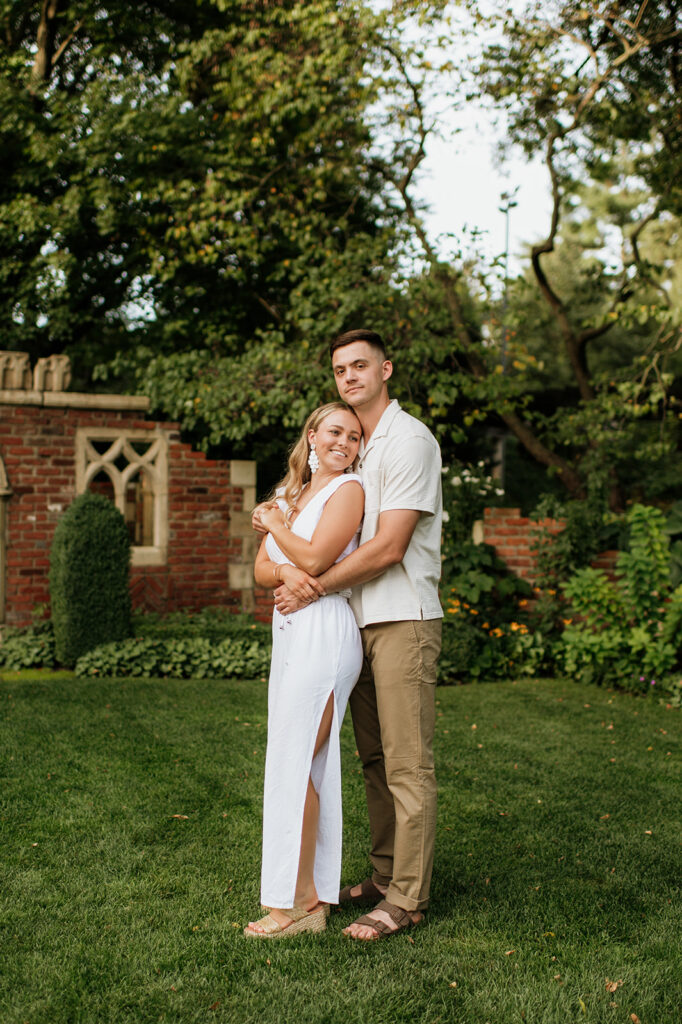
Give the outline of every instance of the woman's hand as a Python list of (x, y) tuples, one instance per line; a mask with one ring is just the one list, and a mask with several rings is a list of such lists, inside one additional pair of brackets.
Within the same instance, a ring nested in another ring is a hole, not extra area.
[(263, 502), (256, 506), (252, 513), (252, 517), (251, 524), (253, 529), (258, 533), (262, 535), (266, 534), (269, 532), (267, 527), (262, 523), (262, 516), (265, 511), (273, 508), (278, 510), (278, 506), (276, 502)]
[(260, 513), (260, 522), (270, 533), (275, 527), (285, 525), (285, 518), (283, 513), (277, 505), (269, 505), (263, 508)]
[[(280, 566), (279, 571), (280, 578), (286, 589), (292, 596), (300, 608), (325, 595), (324, 589), (316, 578), (303, 570), (287, 563)], [(287, 610), (295, 610), (290, 607), (290, 602), (283, 601), (284, 595), (280, 595), (280, 603), (287, 605)], [(281, 586), (278, 591), (282, 590)]]

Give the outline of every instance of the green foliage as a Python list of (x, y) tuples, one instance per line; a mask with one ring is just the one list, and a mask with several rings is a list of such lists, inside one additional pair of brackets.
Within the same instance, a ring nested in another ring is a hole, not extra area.
[(661, 602), (670, 590), (669, 555), (669, 540), (665, 531), (665, 517), (659, 509), (649, 506), (634, 505), (628, 513), (629, 538), (628, 549), (620, 552), (616, 569), (622, 580), (622, 588), (628, 617), (637, 620), (649, 620), (660, 612)]
[(450, 569), (450, 562), (458, 545), (470, 539), (475, 521), (482, 518), (485, 507), (496, 505), (504, 495), (504, 491), (496, 480), (486, 472), (485, 460), (480, 460), (475, 467), (457, 461), (442, 470), (442, 480), (444, 517), (444, 555)]
[(376, 79), (366, 71), (377, 58), (381, 17), (361, 2), (283, 0), (276, 4), (245, 4), (232, 0), (145, 1), (140, 5), (93, 2), (61, 7), (49, 29), (60, 60), (52, 65), (46, 48), (47, 73), (39, 86), (31, 78), (38, 37), (38, 7), (28, 16), (15, 1), (0, 18), (0, 96), (8, 115), (0, 123), (4, 161), (0, 197), (0, 298), (7, 347), (27, 350), (35, 357), (63, 349), (72, 356), (79, 386), (116, 377), (150, 395), (155, 411), (178, 420), (204, 446), (228, 441), (253, 455), (253, 441), (266, 454), (283, 422), (291, 431), (334, 389), (323, 354), (330, 336), (349, 324), (369, 320), (381, 330), (391, 322), (398, 239), (394, 204), (367, 154), (371, 143), (366, 110), (376, 101)]
[(249, 615), (240, 615), (220, 607), (210, 606), (195, 612), (178, 611), (161, 616), (154, 613), (137, 614), (133, 616), (133, 633), (136, 638), (169, 639), (182, 639), (199, 637), (215, 642), (228, 638), (233, 640), (254, 641), (268, 648), (271, 642), (271, 626), (263, 623), (256, 622)]
[(130, 634), (131, 606), (129, 586), (130, 540), (123, 516), (108, 498), (87, 492), (75, 500), (60, 519), (55, 530), (51, 549), (49, 583), (57, 660), (63, 665), (72, 666), (81, 655), (102, 643), (125, 638)]
[(604, 573), (588, 568), (580, 569), (562, 588), (571, 613), (578, 619), (569, 623), (563, 635), (561, 657), (566, 675), (588, 682), (606, 683), (642, 693), (659, 683), (679, 664), (682, 648), (682, 585), (674, 591), (670, 583), (668, 565), (668, 540), (664, 530), (664, 518), (659, 509), (635, 505), (628, 513), (627, 520), (630, 531), (628, 548), (619, 555), (616, 581), (609, 580)]
[(217, 642), (199, 635), (183, 639), (170, 636), (162, 638), (134, 638), (102, 645), (82, 655), (75, 664), (76, 675), (80, 676), (201, 678), (251, 678), (267, 675), (269, 669), (270, 649), (258, 641), (226, 638)]
[(482, 517), (485, 507), (496, 504), (504, 494), (497, 481), (485, 473), (485, 463), (481, 461), (474, 467), (459, 463), (443, 470), (443, 495), (444, 515), (442, 549), (442, 590), (450, 606), (456, 600), (457, 606), (472, 607), (479, 614), (493, 623), (509, 621), (511, 608), (519, 598), (527, 597), (530, 592), (528, 585), (511, 573), (490, 545), (474, 543), (471, 538), (474, 522)]
[[(509, 130), (500, 148), (518, 144), (531, 156), (543, 153), (553, 201), (545, 235), (533, 245), (529, 271), (513, 284), (505, 281), (504, 300), (488, 296), (488, 318), (483, 331), (470, 324), (464, 314), (462, 281), (470, 279), (463, 259), (447, 268), (423, 230), (402, 178), (393, 179), (417, 230), (432, 270), (442, 285), (462, 373), (457, 392), (473, 400), (464, 425), (489, 417), (498, 418), (573, 498), (582, 498), (597, 485), (607, 489), (610, 507), (622, 509), (629, 497), (660, 497), (666, 487), (678, 488), (679, 447), (680, 425), (672, 389), (675, 369), (680, 367), (680, 274), (663, 239), (678, 246), (682, 171), (679, 138), (680, 102), (675, 73), (679, 31), (677, 12), (663, 3), (621, 5), (615, 13), (598, 3), (588, 9), (569, 0), (546, 5), (529, 4), (523, 11), (496, 4), (489, 16), (472, 4), (472, 33), (480, 33), (481, 22), (492, 30), (475, 75), (476, 91), (495, 104)], [(426, 128), (423, 118), (413, 134), (411, 156), (418, 161)]]
[(54, 633), (51, 620), (23, 629), (4, 628), (0, 645), (0, 668), (15, 670), (35, 668), (51, 668), (56, 665), (55, 644)]
[[(560, 642), (567, 614), (562, 587), (578, 569), (585, 569), (587, 579), (598, 581), (601, 577), (589, 568), (589, 564), (598, 554), (619, 544), (623, 520), (608, 509), (604, 492), (598, 489), (582, 501), (561, 501), (551, 494), (544, 497), (530, 514), (537, 523), (531, 548), (536, 560), (536, 583), (532, 618), (533, 628), (541, 631), (554, 649)], [(556, 525), (557, 520), (564, 524), (560, 529)]]
[(682, 501), (678, 501), (669, 509), (665, 530), (670, 540), (670, 573), (673, 586), (682, 582)]
[(495, 624), (513, 619), (518, 600), (528, 597), (530, 590), (529, 585), (510, 571), (490, 545), (476, 544), (469, 540), (456, 545), (447, 544), (448, 553), (443, 563), (442, 590), (450, 604), (454, 601), (466, 607), (471, 606), (480, 615)]
[(514, 620), (494, 627), (473, 617), (474, 609), (466, 608), (461, 612), (451, 607), (446, 614), (443, 630), (442, 652), (439, 662), (439, 680), (443, 683), (481, 681), (539, 676), (551, 672), (554, 656), (552, 646), (540, 630), (531, 630), (526, 623)]
[(532, 513), (532, 519), (539, 521), (548, 519), (562, 521), (562, 527), (558, 530), (551, 524), (540, 522), (535, 531), (532, 547), (536, 560), (538, 585), (545, 590), (555, 588), (578, 569), (587, 566), (596, 555), (616, 545), (619, 541), (621, 526), (620, 519), (609, 510), (603, 490), (591, 491), (586, 500), (562, 502), (551, 496), (547, 496), (539, 502)]

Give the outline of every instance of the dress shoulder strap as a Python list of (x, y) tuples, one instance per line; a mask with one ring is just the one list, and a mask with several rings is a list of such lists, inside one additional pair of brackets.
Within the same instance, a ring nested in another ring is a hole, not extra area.
[(362, 487), (362, 481), (359, 475), (352, 473), (350, 474), (343, 474), (333, 479), (320, 493), (324, 495), (324, 504), (335, 493), (338, 488), (349, 481), (359, 482)]

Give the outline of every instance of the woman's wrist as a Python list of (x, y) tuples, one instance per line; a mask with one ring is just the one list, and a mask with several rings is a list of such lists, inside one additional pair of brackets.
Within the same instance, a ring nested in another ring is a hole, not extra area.
[(273, 573), (275, 581), (278, 584), (282, 582), (282, 577), (281, 572), (282, 568), (281, 564), (275, 564), (273, 569)]

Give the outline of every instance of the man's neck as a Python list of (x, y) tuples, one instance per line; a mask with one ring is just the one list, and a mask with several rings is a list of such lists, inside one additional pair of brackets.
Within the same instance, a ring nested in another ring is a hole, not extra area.
[(387, 392), (369, 407), (357, 408), (355, 411), (362, 426), (364, 442), (365, 446), (367, 446), (376, 427), (384, 413), (390, 403), (390, 399)]

